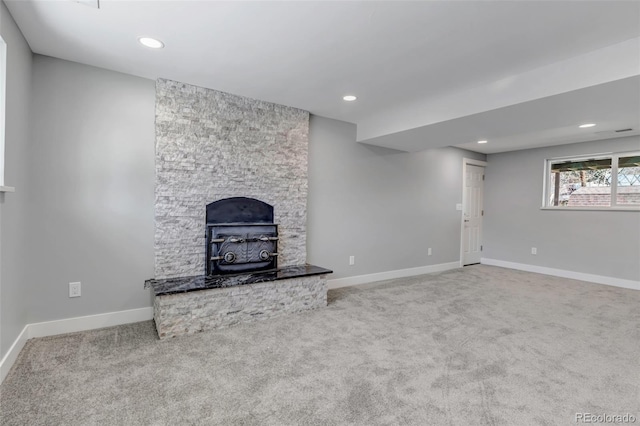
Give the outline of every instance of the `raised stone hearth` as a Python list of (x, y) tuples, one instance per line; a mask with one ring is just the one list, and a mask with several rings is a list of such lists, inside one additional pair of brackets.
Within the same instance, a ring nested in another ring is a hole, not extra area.
[(191, 334), (202, 331), (226, 327), (238, 323), (249, 322), (271, 318), (287, 313), (293, 313), (327, 306), (327, 286), (326, 275), (333, 271), (310, 265), (280, 268), (278, 271), (250, 273), (230, 276), (201, 276), (155, 280), (149, 280), (144, 284), (152, 289), (154, 296), (154, 318), (158, 334), (161, 339)]

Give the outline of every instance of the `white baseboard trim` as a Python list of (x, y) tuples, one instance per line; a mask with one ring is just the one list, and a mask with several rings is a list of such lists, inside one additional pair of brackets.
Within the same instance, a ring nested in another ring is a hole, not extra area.
[(458, 261), (453, 262), (396, 270), (357, 276), (333, 279), (327, 281), (329, 289), (333, 289), (370, 283), (378, 281), (414, 276), (460, 268), (460, 262)]
[(149, 320), (153, 318), (153, 307), (141, 308), (65, 319), (43, 322), (28, 324), (26, 325), (0, 363), (0, 383), (2, 383), (28, 339), (89, 330)]
[(150, 307), (113, 312), (58, 320), (29, 324), (29, 338), (35, 338), (95, 329), (149, 320), (153, 318), (153, 308)]
[(485, 258), (481, 258), (481, 263), (487, 265), (495, 266), (531, 272), (584, 281), (629, 289), (640, 290), (640, 281), (629, 280), (612, 277), (583, 273), (572, 271), (532, 265)]
[(25, 345), (29, 337), (28, 336), (29, 331), (28, 329), (29, 325), (26, 325), (16, 339), (0, 362), (0, 384), (3, 382), (17, 358), (20, 352)]

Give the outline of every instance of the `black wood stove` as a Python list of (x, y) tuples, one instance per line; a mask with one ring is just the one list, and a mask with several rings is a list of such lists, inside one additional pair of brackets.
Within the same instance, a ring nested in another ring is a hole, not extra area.
[(218, 274), (239, 273), (253, 271), (263, 271), (277, 268), (277, 261), (278, 225), (273, 223), (274, 219), (273, 206), (256, 199), (241, 197), (236, 197), (219, 200), (206, 205), (206, 275)]

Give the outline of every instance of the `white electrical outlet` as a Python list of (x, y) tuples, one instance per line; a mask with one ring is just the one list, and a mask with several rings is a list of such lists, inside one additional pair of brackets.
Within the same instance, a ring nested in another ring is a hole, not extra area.
[(349, 265), (354, 265), (355, 263), (355, 256), (351, 255), (349, 258)]
[(432, 248), (428, 248), (428, 254), (427, 252), (428, 256), (430, 256), (432, 255)]
[(461, 203), (457, 203), (459, 204), (456, 204), (456, 210), (458, 211), (462, 211), (463, 207)]
[(531, 254), (533, 255), (537, 255), (537, 249), (536, 247), (532, 247), (531, 250)]
[(80, 297), (81, 295), (81, 282), (73, 282), (69, 283), (69, 297), (71, 298), (76, 297)]

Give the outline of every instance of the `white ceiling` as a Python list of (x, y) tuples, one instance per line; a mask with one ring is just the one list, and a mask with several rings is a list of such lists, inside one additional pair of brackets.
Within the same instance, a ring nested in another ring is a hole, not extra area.
[[(153, 79), (162, 77), (308, 110), (312, 113), (358, 124), (359, 141), (412, 151), (446, 145), (461, 145), (477, 151), (493, 152), (581, 140), (585, 132), (573, 125), (585, 121), (599, 122), (598, 130), (613, 126), (640, 128), (636, 119), (640, 112), (640, 92), (627, 94), (624, 103), (608, 98), (616, 116), (610, 108), (587, 108), (600, 103), (579, 101), (621, 86), (605, 84), (623, 79), (633, 90), (638, 85), (625, 78), (640, 74), (640, 1), (537, 1), (313, 2), (128, 1), (100, 0), (100, 10), (71, 1), (41, 0), (12, 0), (4, 1), (34, 52)], [(139, 36), (160, 38), (167, 47), (154, 52), (136, 43)], [(468, 142), (480, 138), (495, 138), (481, 148)], [(340, 98), (347, 93), (359, 96), (356, 102), (346, 103)], [(535, 121), (516, 115), (544, 111)], [(503, 117), (528, 123), (521, 126), (506, 125)], [(411, 132), (419, 132), (421, 137), (406, 143)], [(383, 136), (396, 132), (395, 144)], [(574, 92), (588, 90), (581, 96)]]
[[(424, 126), (390, 135), (370, 139), (365, 143), (412, 152), (444, 146), (455, 146), (487, 154), (501, 152), (634, 135), (640, 134), (640, 76), (635, 76), (557, 95), (542, 98), (505, 107)], [(595, 127), (579, 129), (578, 124), (597, 123)], [(477, 140), (489, 140), (487, 144), (478, 144)], [(629, 128), (634, 130), (625, 132), (615, 132)]]

